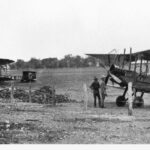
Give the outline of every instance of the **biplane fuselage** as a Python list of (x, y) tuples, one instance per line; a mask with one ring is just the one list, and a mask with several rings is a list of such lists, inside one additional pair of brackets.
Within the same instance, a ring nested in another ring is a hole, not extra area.
[(137, 73), (137, 72), (126, 70), (121, 69), (117, 68), (112, 68), (114, 69), (110, 69), (110, 72), (111, 80), (117, 84), (119, 84), (121, 88), (122, 87), (127, 87), (129, 82), (132, 82), (133, 83), (133, 87), (138, 91), (136, 92), (140, 91), (138, 92), (150, 93), (150, 75), (142, 74)]
[(0, 82), (7, 81), (8, 81), (12, 80), (11, 76), (7, 74), (7, 65), (14, 62), (13, 60), (5, 59), (0, 59)]

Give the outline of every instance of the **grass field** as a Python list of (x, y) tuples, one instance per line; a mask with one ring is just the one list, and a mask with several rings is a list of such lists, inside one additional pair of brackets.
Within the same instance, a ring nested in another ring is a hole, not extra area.
[[(86, 83), (88, 88), (93, 80), (94, 76), (96, 76), (99, 78), (106, 73), (105, 70), (101, 70), (100, 68), (83, 68), (85, 69), (80, 68), (70, 69), (65, 68), (63, 69), (50, 69), (36, 70), (37, 72), (37, 82), (33, 83), (32, 84), (32, 89), (35, 89), (40, 87), (46, 85), (54, 86), (56, 90), (57, 93), (64, 93), (68, 94), (72, 98), (77, 100), (80, 101), (82, 100), (83, 90), (83, 84)], [(16, 83), (16, 86), (27, 88), (29, 87), (28, 83)], [(21, 75), (22, 71), (21, 70), (19, 71), (11, 71), (11, 74), (14, 75)]]
[[(122, 108), (115, 105), (115, 101), (116, 97), (124, 91), (118, 89), (108, 88), (107, 90), (108, 96), (105, 100), (105, 104), (106, 108), (103, 109), (99, 108), (93, 108), (93, 102), (92, 93), (88, 89), (88, 108), (86, 111), (83, 103), (69, 103), (57, 104), (55, 108), (48, 105), (25, 103), (17, 102), (17, 109), (13, 109), (9, 103), (0, 103), (0, 121), (8, 121), (12, 123), (18, 123), (20, 126), (20, 128), (15, 127), (5, 133), (8, 139), (9, 143), (38, 143), (69, 144), (120, 144), (124, 143), (125, 144), (129, 143), (133, 144), (136, 143), (140, 144), (145, 143), (150, 143), (150, 108), (149, 95), (147, 94), (144, 95), (145, 103), (145, 108), (138, 108), (134, 109), (133, 116), (131, 117), (128, 116), (128, 107), (126, 106)], [(86, 83), (88, 87), (92, 81), (94, 76), (101, 77), (105, 72), (104, 70), (100, 70), (100, 68), (80, 68), (78, 69), (59, 69), (41, 70), (37, 70), (37, 82), (32, 84), (32, 89), (34, 89), (44, 85), (48, 85), (55, 86), (57, 93), (68, 94), (71, 98), (80, 102), (84, 100), (83, 87), (83, 83)], [(24, 88), (28, 88), (28, 84), (16, 83), (14, 85)], [(12, 74), (21, 74), (21, 71), (12, 71)], [(0, 142), (2, 137), (0, 136)]]

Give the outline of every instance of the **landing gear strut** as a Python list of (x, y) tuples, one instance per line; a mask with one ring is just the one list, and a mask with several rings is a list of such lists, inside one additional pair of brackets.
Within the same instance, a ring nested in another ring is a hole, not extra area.
[(133, 102), (133, 107), (136, 107), (134, 108), (139, 107), (143, 107), (144, 106), (144, 102), (143, 97), (144, 93), (142, 91), (141, 96), (139, 96), (135, 97), (134, 101)]
[[(144, 92), (141, 93), (141, 96), (136, 96), (137, 91), (136, 90), (134, 94), (136, 95), (134, 95), (135, 97), (133, 101), (133, 107), (135, 108), (139, 107), (143, 107), (144, 106), (144, 102), (143, 98)], [(125, 96), (128, 89), (127, 86), (123, 94), (123, 95), (117, 97), (116, 100), (116, 104), (118, 107), (122, 107), (126, 105), (127, 98), (126, 100)]]
[(122, 107), (125, 106), (126, 102), (125, 96), (128, 89), (128, 87), (126, 87), (124, 92), (123, 95), (117, 97), (116, 100), (116, 104), (118, 107)]
[(139, 97), (135, 97), (134, 101), (133, 102), (133, 107), (136, 107), (134, 108), (139, 107), (143, 107), (144, 106), (144, 102), (143, 97), (142, 99), (139, 95)]
[(125, 96), (123, 94), (122, 96), (118, 96), (116, 100), (116, 104), (118, 107), (122, 107), (125, 106), (126, 102)]

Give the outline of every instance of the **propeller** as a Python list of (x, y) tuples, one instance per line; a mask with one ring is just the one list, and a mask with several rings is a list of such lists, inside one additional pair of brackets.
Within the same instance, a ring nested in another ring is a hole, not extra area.
[(106, 78), (105, 79), (105, 85), (107, 85), (109, 78), (110, 76), (108, 71)]
[[(106, 70), (107, 74), (105, 78), (105, 83), (107, 86), (108, 81), (111, 76), (110, 71), (110, 67), (111, 69), (112, 64), (114, 64), (116, 60), (116, 58), (117, 54), (115, 57), (112, 63), (110, 62), (111, 60), (109, 59), (111, 59), (109, 55), (108, 56), (108, 58), (109, 70), (106, 66), (106, 65), (101, 62), (100, 61), (100, 66), (104, 68)], [(118, 50), (114, 49), (112, 50), (107, 54), (109, 54), (115, 53), (116, 55), (117, 51)]]
[(106, 70), (107, 74), (105, 78), (105, 83), (106, 85), (110, 76), (108, 68), (101, 62), (100, 65), (102, 67)]

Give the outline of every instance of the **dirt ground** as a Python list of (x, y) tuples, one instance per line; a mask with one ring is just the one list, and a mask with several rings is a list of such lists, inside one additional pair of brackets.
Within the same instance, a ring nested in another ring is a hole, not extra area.
[[(128, 116), (128, 111), (127, 106), (122, 108), (117, 107), (114, 102), (108, 101), (105, 104), (106, 108), (93, 108), (93, 105), (90, 101), (88, 104), (88, 109), (86, 110), (83, 103), (66, 103), (58, 104), (54, 107), (46, 105), (25, 103), (18, 102), (16, 108), (12, 107), (9, 103), (0, 103), (0, 113), (1, 115), (0, 122), (6, 122), (15, 123), (17, 127), (7, 130), (4, 134), (7, 139), (6, 143), (35, 144), (91, 144), (137, 144), (150, 143), (150, 121), (149, 117), (150, 113), (150, 106), (146, 105), (145, 108), (140, 108), (134, 109), (134, 115), (131, 117)], [(4, 141), (0, 141), (3, 143), (5, 142), (5, 138)], [(21, 126), (19, 128), (17, 124)], [(2, 140), (1, 136), (0, 140)]]
[[(31, 144), (150, 144), (150, 108), (149, 95), (147, 94), (144, 95), (145, 105), (143, 108), (136, 108), (133, 112), (133, 116), (129, 117), (128, 114), (128, 109), (127, 105), (124, 107), (116, 107), (115, 100), (118, 95), (123, 92), (122, 90), (110, 88), (107, 89), (108, 96), (105, 100), (105, 108), (93, 108), (93, 102), (92, 93), (88, 89), (88, 106), (86, 111), (83, 101), (84, 101), (83, 87), (82, 86), (84, 82), (89, 86), (94, 74), (100, 75), (98, 71), (95, 68), (92, 73), (88, 70), (77, 70), (74, 74), (69, 70), (69, 75), (65, 78), (66, 74), (60, 73), (57, 70), (51, 77), (56, 84), (56, 92), (59, 93), (68, 94), (72, 99), (76, 99), (78, 101), (75, 103), (62, 103), (58, 104), (54, 107), (47, 105), (38, 104), (32, 103), (27, 103), (17, 102), (17, 106), (15, 107), (8, 101), (4, 103), (4, 101), (0, 99), (0, 126), (2, 122), (9, 122), (11, 128), (5, 130), (1, 130), (0, 135), (0, 143), (8, 143)], [(44, 77), (38, 76), (38, 86), (41, 81), (44, 86), (46, 82)], [(37, 84), (32, 86), (36, 88)], [(57, 72), (57, 76), (53, 75)], [(63, 82), (60, 80), (63, 78)], [(56, 81), (59, 79), (60, 82)]]

